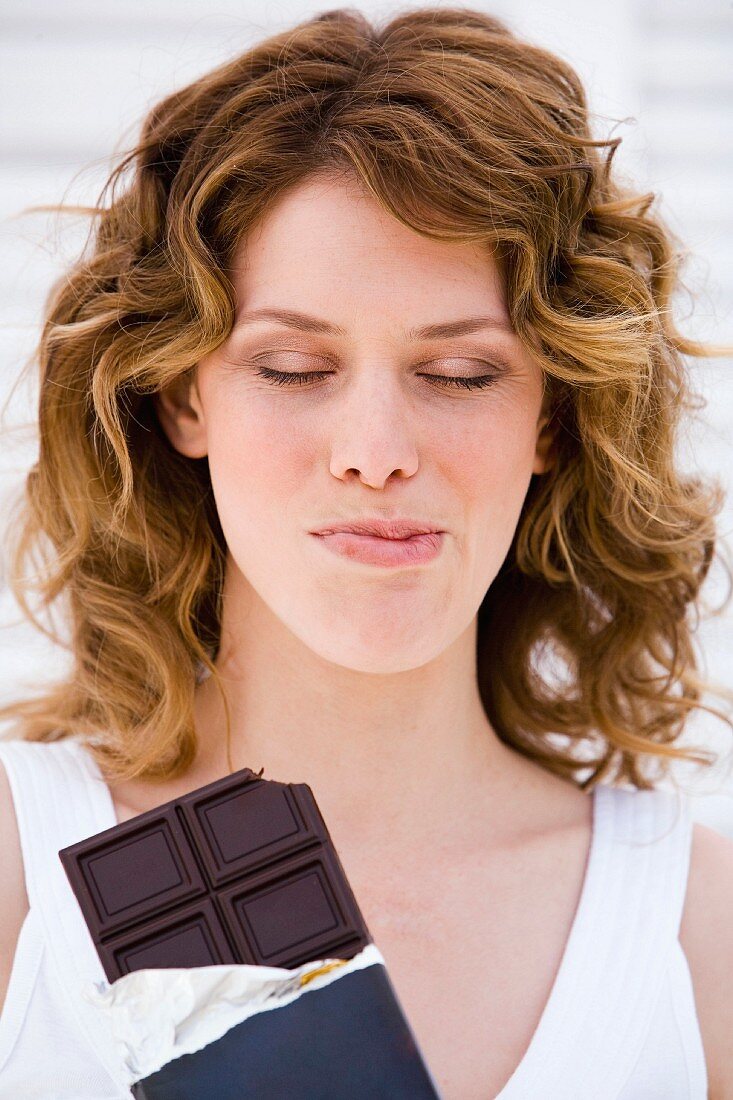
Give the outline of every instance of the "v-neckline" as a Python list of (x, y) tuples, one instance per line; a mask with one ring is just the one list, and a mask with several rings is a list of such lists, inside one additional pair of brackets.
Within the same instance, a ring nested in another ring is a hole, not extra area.
[[(580, 896), (556, 975), (538, 1023), (522, 1058), (503, 1087), (493, 1100), (526, 1100), (527, 1095), (541, 1095), (543, 1082), (549, 1084), (547, 1077), (558, 1041), (563, 1035), (563, 1020), (570, 1011), (578, 1011), (574, 996), (583, 986), (583, 969), (586, 953), (584, 949), (593, 932), (595, 910), (603, 896), (602, 881), (607, 872), (608, 836), (613, 804), (612, 800), (613, 788), (598, 783), (591, 792), (592, 808), (591, 835)], [(96, 761), (80, 739), (73, 739), (90, 766), (92, 772), (100, 782), (101, 809), (109, 824), (105, 827), (113, 827), (118, 824), (117, 814), (110, 789)]]
[(595, 908), (603, 895), (601, 883), (606, 872), (609, 816), (612, 811), (611, 788), (599, 783), (591, 790), (592, 816), (591, 835), (580, 896), (556, 975), (538, 1023), (522, 1058), (503, 1087), (493, 1100), (526, 1100), (527, 1096), (543, 1095), (542, 1085), (550, 1087), (548, 1076), (551, 1066), (552, 1053), (563, 1040), (563, 1020), (570, 1011), (578, 1011), (576, 995), (583, 987), (584, 946), (593, 932)]

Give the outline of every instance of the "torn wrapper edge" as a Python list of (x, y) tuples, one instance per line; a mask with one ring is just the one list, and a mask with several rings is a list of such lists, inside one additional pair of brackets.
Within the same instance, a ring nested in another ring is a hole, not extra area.
[(177, 1057), (200, 1050), (246, 1019), (258, 1013), (285, 1006), (310, 990), (320, 988), (353, 971), (386, 961), (375, 944), (370, 943), (348, 961), (332, 958), (310, 961), (292, 969), (259, 965), (231, 964), (185, 968), (158, 968), (133, 971), (110, 984), (104, 981), (91, 983), (82, 990), (82, 996), (98, 1008), (107, 1027), (111, 1030), (128, 1086), (153, 1073)]

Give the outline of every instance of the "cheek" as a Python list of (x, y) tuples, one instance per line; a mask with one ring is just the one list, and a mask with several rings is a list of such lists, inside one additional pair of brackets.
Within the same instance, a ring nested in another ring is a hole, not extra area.
[(208, 444), (209, 468), (216, 502), (225, 536), (254, 527), (261, 531), (262, 521), (285, 523), (288, 500), (303, 483), (303, 473), (306, 463), (305, 450), (284, 423), (282, 418), (259, 405), (250, 409), (221, 408), (218, 416), (211, 417)]
[(470, 432), (463, 432), (461, 439), (451, 439), (443, 451), (444, 468), (462, 512), (463, 533), (460, 554), (468, 587), (481, 598), (491, 583), (510, 549), (530, 482), (535, 449), (533, 420), (512, 408), (497, 409), (484, 419), (472, 423)]
[(498, 403), (486, 416), (476, 418), (459, 433), (446, 433), (442, 445), (443, 462), (451, 472), (451, 480), (460, 484), (464, 499), (479, 510), (486, 509), (495, 520), (503, 512), (510, 516), (518, 512), (528, 486), (534, 460), (535, 446), (534, 420), (507, 403), (500, 407)]

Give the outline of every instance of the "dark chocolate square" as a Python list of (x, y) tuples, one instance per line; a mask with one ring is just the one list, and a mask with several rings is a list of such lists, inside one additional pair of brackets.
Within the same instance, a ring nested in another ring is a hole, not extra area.
[(205, 966), (237, 962), (235, 954), (230, 946), (212, 902), (209, 898), (202, 898), (194, 904), (165, 915), (112, 938), (99, 946), (99, 953), (106, 970), (124, 974), (144, 968)]
[(260, 961), (271, 966), (300, 965), (289, 960), (296, 958), (301, 961), (328, 956), (331, 950), (359, 935), (361, 928), (353, 919), (348, 898), (342, 890), (338, 868), (326, 847), (316, 851), (308, 851), (275, 866), (248, 877), (243, 882), (220, 891), (218, 895), (223, 917), (235, 937), (242, 937), (251, 951), (251, 961)]
[(88, 907), (82, 906), (91, 931), (96, 935), (105, 935), (164, 909), (205, 893), (206, 887), (188, 839), (173, 809), (162, 808), (151, 815), (143, 814), (97, 835), (97, 843), (83, 842), (85, 851), (78, 851), (78, 863), (83, 878), (78, 883), (89, 903)]
[(199, 850), (205, 849), (210, 854), (204, 865), (206, 875), (212, 886), (220, 885), (266, 864), (283, 855), (326, 839), (319, 820), (314, 817), (311, 806), (304, 803), (303, 795), (296, 786), (264, 781), (243, 786), (234, 775), (232, 784), (203, 796), (197, 791), (181, 797), (179, 804), (180, 811)]

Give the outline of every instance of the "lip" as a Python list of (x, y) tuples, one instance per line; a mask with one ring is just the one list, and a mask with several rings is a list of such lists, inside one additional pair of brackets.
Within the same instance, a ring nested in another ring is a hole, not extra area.
[(321, 535), (328, 535), (344, 532), (360, 535), (375, 536), (386, 539), (395, 540), (409, 538), (409, 536), (436, 533), (442, 533), (442, 529), (429, 522), (410, 518), (402, 518), (390, 520), (385, 520), (378, 517), (366, 518), (351, 522), (345, 522), (335, 521), (311, 533)]
[(325, 548), (342, 556), (361, 563), (387, 567), (412, 566), (426, 564), (436, 558), (441, 552), (445, 531), (432, 531), (400, 538), (387, 538), (370, 534), (360, 534), (342, 530), (329, 533), (310, 532)]

